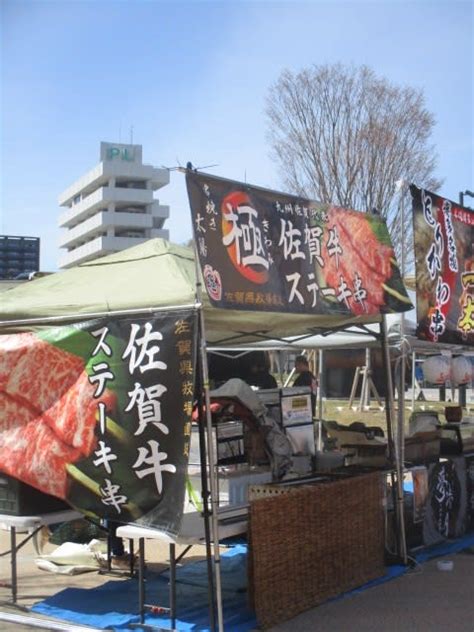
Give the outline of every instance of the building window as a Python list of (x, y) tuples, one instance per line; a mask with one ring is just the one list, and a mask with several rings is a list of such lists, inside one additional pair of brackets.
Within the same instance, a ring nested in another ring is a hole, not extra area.
[(116, 188), (138, 189), (146, 189), (146, 181), (134, 180), (122, 180), (116, 182)]
[(129, 229), (129, 230), (116, 231), (116, 235), (117, 237), (138, 238), (142, 238), (145, 236), (145, 232), (142, 230), (133, 230)]

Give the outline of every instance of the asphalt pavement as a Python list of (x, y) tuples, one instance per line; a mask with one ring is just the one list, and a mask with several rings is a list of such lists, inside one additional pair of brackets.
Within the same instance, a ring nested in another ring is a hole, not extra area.
[[(431, 560), (398, 578), (358, 593), (325, 604), (301, 614), (272, 628), (270, 632), (474, 632), (474, 551), (465, 551), (441, 560), (453, 560), (453, 571), (438, 571), (437, 560)], [(31, 541), (19, 552), (18, 567), (18, 606), (13, 606), (10, 601), (11, 595), (10, 590), (1, 584), (9, 581), (10, 575), (9, 556), (0, 557), (0, 632), (20, 632), (39, 628), (28, 624), (19, 625), (1, 620), (1, 612), (28, 615), (28, 608), (35, 603), (68, 587), (93, 588), (111, 579), (96, 572), (73, 576), (60, 576), (38, 570), (34, 562), (35, 555)], [(152, 570), (157, 570), (167, 563), (168, 546), (147, 546), (147, 563)], [(9, 533), (0, 530), (0, 553), (9, 549)], [(202, 558), (204, 547), (196, 547), (190, 559)], [(44, 552), (51, 552), (54, 547), (48, 543)], [(46, 629), (53, 629), (45, 622)]]

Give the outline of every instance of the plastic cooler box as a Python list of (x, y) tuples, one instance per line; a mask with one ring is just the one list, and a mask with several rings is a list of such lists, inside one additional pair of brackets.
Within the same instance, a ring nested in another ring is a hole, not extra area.
[(16, 479), (1, 473), (0, 474), (0, 514), (19, 516), (26, 516), (47, 513), (69, 509), (69, 505), (60, 499), (50, 495), (45, 494), (34, 488)]

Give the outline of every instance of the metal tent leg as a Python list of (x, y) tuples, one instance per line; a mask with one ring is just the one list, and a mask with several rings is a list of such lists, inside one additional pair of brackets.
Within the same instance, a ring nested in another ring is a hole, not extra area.
[(170, 563), (170, 612), (171, 624), (173, 631), (176, 627), (176, 565), (175, 546), (174, 542), (169, 545)]
[(139, 538), (139, 558), (138, 581), (139, 583), (138, 587), (139, 597), (139, 609), (140, 623), (143, 624), (144, 623), (145, 603), (145, 586), (144, 569), (145, 547), (145, 542), (144, 538)]
[(17, 558), (16, 535), (16, 529), (13, 525), (10, 529), (11, 555), (11, 584), (12, 600), (15, 604), (17, 600)]

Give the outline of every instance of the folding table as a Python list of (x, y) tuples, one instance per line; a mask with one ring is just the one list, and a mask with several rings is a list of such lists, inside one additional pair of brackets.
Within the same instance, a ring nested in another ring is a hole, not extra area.
[[(149, 539), (159, 540), (169, 544), (170, 566), (170, 616), (173, 630), (176, 623), (176, 565), (184, 556), (192, 546), (205, 543), (204, 518), (200, 512), (190, 512), (184, 514), (179, 535), (175, 539), (164, 531), (132, 524), (122, 526), (117, 529), (117, 536), (125, 538), (139, 540), (139, 571), (138, 575), (139, 587), (139, 606), (140, 622), (144, 623), (145, 603), (145, 586), (144, 571), (145, 549), (144, 540)], [(248, 520), (247, 508), (238, 507), (230, 509), (220, 509), (218, 514), (219, 528), (219, 539), (222, 540), (246, 533)], [(185, 545), (186, 549), (176, 559), (176, 544)]]
[[(10, 531), (10, 541), (11, 547), (10, 551), (11, 565), (11, 583), (9, 586), (12, 592), (12, 602), (16, 604), (17, 596), (17, 551), (38, 532), (42, 526), (68, 522), (83, 517), (81, 513), (73, 510), (60, 511), (28, 516), (17, 516), (4, 514), (0, 514), (0, 529)], [(26, 532), (30, 533), (18, 546), (16, 537), (17, 532)]]

